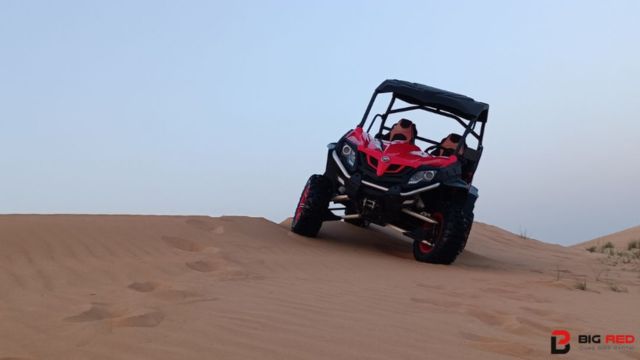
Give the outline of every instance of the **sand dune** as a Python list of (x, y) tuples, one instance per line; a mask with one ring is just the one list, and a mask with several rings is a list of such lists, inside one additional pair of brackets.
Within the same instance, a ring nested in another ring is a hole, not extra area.
[(629, 228), (622, 231), (611, 234), (593, 239), (585, 242), (574, 245), (573, 247), (580, 248), (587, 248), (593, 246), (600, 247), (610, 241), (617, 249), (626, 250), (628, 245), (632, 241), (640, 241), (640, 225), (635, 227)]
[[(638, 332), (639, 273), (605, 265), (592, 253), (521, 238), (491, 225), (475, 224), (468, 248), (453, 266), (421, 264), (412, 260), (410, 243), (383, 229), (362, 229), (343, 223), (326, 223), (317, 239), (302, 238), (289, 232), (287, 224), (276, 224), (260, 218), (230, 217), (102, 216), (0, 216), (0, 359), (458, 359), (548, 358), (550, 330), (560, 328), (581, 332)], [(564, 358), (640, 358), (637, 348), (635, 352), (574, 350)], [(614, 282), (627, 292), (611, 291), (610, 283)], [(576, 289), (579, 283), (587, 283), (587, 290)]]

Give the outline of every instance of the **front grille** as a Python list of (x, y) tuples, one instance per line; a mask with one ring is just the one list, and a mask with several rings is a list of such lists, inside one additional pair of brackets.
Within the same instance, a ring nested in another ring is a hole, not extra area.
[(360, 168), (363, 178), (373, 182), (387, 187), (400, 184), (405, 184), (407, 175), (414, 170), (413, 169), (405, 166), (394, 164), (390, 165), (382, 177), (378, 177), (376, 173), (377, 169), (379, 163), (377, 159), (371, 156), (361, 153), (360, 156), (361, 164), (364, 164)]
[(371, 156), (367, 156), (367, 158), (369, 162), (370, 166), (371, 166), (375, 169), (377, 169), (378, 164), (378, 160), (375, 158)]
[(361, 153), (360, 161), (363, 165), (359, 167), (359, 171), (362, 175), (363, 179), (386, 187), (390, 187), (396, 185), (404, 185), (413, 169), (409, 167), (394, 164), (390, 165), (384, 175), (379, 178), (376, 174), (376, 168), (379, 162), (374, 158)]
[(403, 166), (395, 164), (393, 164), (388, 167), (386, 172), (394, 173), (399, 171), (401, 170)]

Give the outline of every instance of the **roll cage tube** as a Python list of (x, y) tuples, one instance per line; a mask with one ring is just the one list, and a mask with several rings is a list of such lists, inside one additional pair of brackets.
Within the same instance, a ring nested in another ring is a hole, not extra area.
[[(377, 118), (381, 117), (381, 123), (376, 135), (381, 135), (383, 130), (389, 131), (392, 129), (385, 125), (388, 116), (392, 114), (416, 110), (423, 110), (454, 119), (462, 126), (465, 130), (461, 136), (464, 141), (459, 142), (455, 152), (457, 153), (461, 150), (462, 144), (466, 142), (466, 137), (470, 134), (478, 140), (478, 151), (482, 151), (482, 143), (486, 121), (486, 111), (479, 116), (484, 118), (485, 121), (481, 121), (481, 126), (479, 134), (474, 130), (479, 118), (474, 118), (465, 123), (466, 121), (455, 115), (437, 108), (430, 107), (423, 105), (415, 105), (392, 109), (396, 99), (394, 94), (386, 110), (383, 114), (376, 114), (367, 128), (367, 132), (370, 132)], [(374, 92), (366, 109), (362, 119), (358, 126), (364, 127), (377, 97), (378, 92)], [(418, 136), (415, 138), (433, 145), (439, 145), (441, 142)]]

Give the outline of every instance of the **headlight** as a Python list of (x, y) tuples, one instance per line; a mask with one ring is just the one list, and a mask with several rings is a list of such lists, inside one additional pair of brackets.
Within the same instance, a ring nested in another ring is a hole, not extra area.
[(412, 175), (408, 181), (408, 185), (413, 185), (417, 184), (421, 182), (429, 182), (434, 179), (436, 175), (436, 171), (434, 170), (425, 170), (423, 171), (419, 171)]
[(347, 144), (344, 144), (341, 150), (341, 157), (344, 161), (346, 166), (349, 170), (354, 170), (356, 162), (356, 157), (357, 151)]

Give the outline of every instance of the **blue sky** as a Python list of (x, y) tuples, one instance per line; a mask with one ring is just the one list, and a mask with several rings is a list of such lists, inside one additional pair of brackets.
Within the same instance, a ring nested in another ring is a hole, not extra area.
[[(177, 1), (4, 1), (0, 3), (0, 213), (81, 213), (238, 214), (262, 216), (278, 222), (291, 214), (307, 176), (324, 170), (325, 146), (357, 123), (374, 88), (387, 77), (410, 80), (465, 94), (491, 104), (484, 156), (475, 180), (481, 194), (475, 219), (548, 241), (569, 244), (639, 224), (638, 193), (640, 153), (637, 142), (640, 127), (637, 108), (640, 79), (638, 1), (539, 1), (527, 3), (508, 1), (397, 2)], [(418, 124), (421, 133), (428, 132), (428, 124)]]

